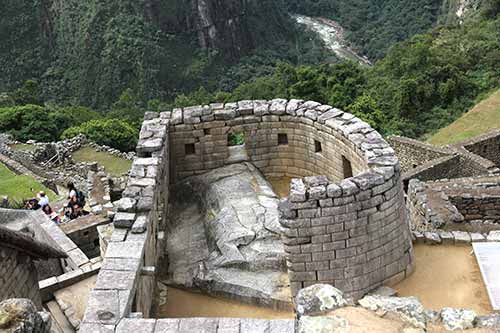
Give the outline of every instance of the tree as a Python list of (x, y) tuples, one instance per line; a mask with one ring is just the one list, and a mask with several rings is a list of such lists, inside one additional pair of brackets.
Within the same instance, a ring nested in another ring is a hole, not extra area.
[(136, 148), (139, 131), (127, 123), (121, 120), (111, 119), (105, 119), (101, 120), (92, 120), (76, 127), (72, 127), (64, 131), (62, 135), (64, 139), (75, 137), (79, 134), (83, 134), (90, 140), (102, 145), (106, 145), (124, 151), (131, 151)]

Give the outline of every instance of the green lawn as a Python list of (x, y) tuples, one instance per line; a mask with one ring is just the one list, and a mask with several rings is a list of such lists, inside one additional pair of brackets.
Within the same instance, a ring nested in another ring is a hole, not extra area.
[(18, 201), (16, 202), (35, 197), (39, 191), (43, 191), (47, 193), (52, 202), (57, 199), (56, 194), (41, 184), (35, 181), (32, 177), (23, 175), (17, 175), (11, 171), (4, 165), (0, 163), (0, 197), (7, 195), (11, 201)]
[(104, 167), (107, 172), (115, 176), (119, 176), (127, 173), (131, 167), (132, 161), (112, 155), (108, 153), (102, 152), (98, 152), (92, 148), (88, 147), (83, 148), (78, 150), (72, 154), (74, 162), (96, 162)]
[(35, 147), (34, 145), (25, 144), (23, 143), (19, 143), (21, 144), (16, 144), (10, 145), (10, 148), (14, 150), (23, 151), (32, 151), (36, 148)]
[(498, 90), (490, 96), (478, 104), (472, 109), (450, 125), (442, 129), (428, 139), (428, 142), (435, 145), (444, 145), (456, 143), (463, 140), (468, 139), (495, 129), (500, 129), (500, 90)]

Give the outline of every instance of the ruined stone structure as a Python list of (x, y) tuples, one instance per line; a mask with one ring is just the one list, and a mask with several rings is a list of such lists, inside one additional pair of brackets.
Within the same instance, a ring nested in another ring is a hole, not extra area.
[[(168, 235), (168, 221), (169, 185), (189, 176), (196, 175), (248, 158), (265, 176), (295, 176), (290, 196), (279, 204), (289, 275), (294, 293), (302, 287), (320, 281), (335, 285), (357, 298), (370, 289), (403, 278), (413, 270), (412, 247), (403, 197), (399, 163), (393, 151), (378, 133), (358, 118), (334, 108), (314, 102), (278, 99), (270, 101), (249, 101), (184, 108), (158, 114), (146, 114), (128, 182), (114, 219), (114, 227), (96, 285), (90, 296), (81, 331), (105, 332), (117, 327), (120, 332), (129, 332), (139, 324), (149, 332), (175, 321), (162, 320), (126, 319), (150, 316), (158, 259), (163, 255), (163, 241)], [(244, 145), (230, 148), (228, 135), (244, 133)], [(175, 320), (177, 327), (196, 327), (202, 322), (194, 320)], [(271, 327), (278, 324), (263, 320), (262, 326)], [(293, 321), (282, 321), (280, 325), (293, 326)]]
[(392, 136), (387, 139), (389, 143), (394, 149), (400, 161), (403, 172), (402, 179), (406, 188), (410, 179), (415, 178), (425, 181), (448, 178), (452, 178), (473, 177), (485, 175), (495, 175), (500, 173), (499, 165), (500, 145), (500, 131), (495, 131), (466, 141), (443, 147), (438, 147), (412, 139), (396, 136)]
[(68, 256), (62, 251), (35, 240), (28, 235), (22, 232), (12, 230), (0, 225), (0, 299), (3, 300), (9, 298), (26, 298), (31, 299), (38, 308), (41, 309), (42, 301), (39, 289), (37, 271), (34, 264), (34, 260), (46, 260), (52, 258), (65, 258)]
[(404, 181), (407, 188), (407, 203), (414, 240), (432, 244), (467, 243), (496, 239), (496, 233), (500, 228), (500, 131), (496, 130), (474, 138), (443, 147), (437, 147), (411, 139), (391, 136), (388, 140), (394, 148), (402, 164)]

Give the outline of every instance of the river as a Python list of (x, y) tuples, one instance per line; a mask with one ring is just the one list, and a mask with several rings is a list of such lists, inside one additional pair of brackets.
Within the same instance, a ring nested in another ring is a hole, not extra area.
[(350, 48), (347, 44), (344, 35), (344, 29), (335, 21), (320, 17), (311, 17), (300, 15), (292, 15), (292, 17), (298, 24), (306, 26), (306, 29), (317, 34), (319, 38), (323, 41), (327, 49), (333, 52), (336, 56), (340, 58), (354, 61), (367, 66), (371, 66), (372, 64), (367, 58), (359, 55)]

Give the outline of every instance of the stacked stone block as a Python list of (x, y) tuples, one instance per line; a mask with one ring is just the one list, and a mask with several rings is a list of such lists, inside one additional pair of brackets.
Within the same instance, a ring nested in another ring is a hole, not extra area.
[[(378, 133), (367, 124), (354, 116), (329, 106), (310, 101), (277, 99), (269, 101), (249, 101), (174, 109), (159, 115), (146, 113), (128, 183), (114, 219), (115, 229), (110, 239), (95, 289), (91, 293), (82, 328), (97, 332), (116, 328), (120, 321), (138, 323), (143, 319), (126, 319), (133, 312), (140, 312), (148, 318), (154, 284), (150, 283), (159, 254), (158, 250), (167, 211), (169, 178), (173, 181), (221, 167), (232, 162), (228, 138), (229, 133), (244, 133), (246, 153), (255, 166), (268, 176), (307, 177), (293, 181), (290, 197), (280, 203), (281, 221), (293, 291), (318, 282), (333, 284), (355, 297), (382, 284), (399, 280), (412, 270), (412, 251), (406, 211), (404, 206), (399, 164), (394, 152)], [(345, 170), (352, 170), (353, 177), (346, 178)]]
[(472, 153), (480, 156), (496, 164), (497, 167), (500, 167), (500, 130), (496, 130), (460, 143), (459, 145), (463, 147)]
[(103, 332), (114, 329), (122, 318), (126, 318), (133, 312), (142, 313), (144, 317), (149, 317), (156, 285), (155, 275), (156, 265), (163, 249), (161, 233), (164, 227), (163, 217), (166, 213), (168, 198), (168, 125), (169, 121), (154, 113), (146, 113), (137, 147), (137, 156), (133, 161), (126, 187), (122, 198), (117, 205), (117, 211), (114, 218), (114, 231), (109, 241), (101, 268), (94, 288), (91, 292), (80, 331), (85, 332)]
[(404, 279), (406, 275), (411, 273), (413, 264), (411, 240), (403, 197), (403, 192), (398, 173), (370, 171), (356, 177), (346, 179), (338, 183), (332, 182), (322, 175), (292, 180), (292, 188), (289, 197), (281, 201), (280, 210), (282, 217), (280, 222), (284, 229), (284, 237), (285, 249), (288, 254), (288, 267), (293, 295), (302, 288), (318, 283), (332, 284), (355, 300), (383, 284), (391, 284)]
[[(293, 183), (290, 198), (281, 205), (283, 216), (282, 220), (289, 259), (289, 269), (294, 293), (301, 288), (317, 282), (330, 283), (355, 296), (386, 282), (403, 278), (411, 269), (411, 242), (407, 217), (403, 201), (399, 164), (392, 148), (369, 125), (352, 115), (329, 106), (310, 101), (277, 99), (269, 101), (258, 100), (176, 109), (165, 116), (170, 118), (170, 142), (172, 147), (171, 170), (172, 179), (198, 174), (223, 166), (230, 162), (230, 152), (227, 143), (229, 133), (244, 133), (246, 151), (252, 162), (267, 176), (281, 176), (302, 177), (320, 175), (325, 177), (307, 178), (302, 184), (298, 179)], [(348, 161), (355, 177), (336, 183), (345, 178), (343, 160)], [(278, 134), (286, 135), (286, 144), (279, 143)]]
[(9, 248), (0, 246), (0, 287), (0, 299), (5, 300), (9, 298), (26, 298), (32, 300), (38, 309), (41, 309), (42, 304), (39, 289), (37, 271), (31, 258), (25, 254)]
[[(327, 120), (335, 126), (354, 119), (353, 127), (345, 129), (356, 138), (356, 131), (374, 132), (369, 126), (353, 116), (332, 107), (314, 102), (276, 99), (269, 101), (242, 101), (237, 103), (215, 104), (173, 110), (164, 116), (170, 118), (170, 142), (172, 147), (171, 170), (172, 179), (182, 178), (196, 174), (200, 174), (227, 164), (230, 159), (230, 151), (228, 145), (228, 133), (244, 133), (246, 151), (252, 162), (267, 176), (295, 176), (299, 177), (318, 174), (326, 174), (335, 179), (343, 179), (342, 156), (349, 160), (355, 174), (360, 172), (367, 166), (364, 158), (351, 144), (346, 136), (338, 133), (326, 124)], [(278, 134), (287, 134), (287, 144), (278, 144)], [(191, 145), (190, 149), (194, 148), (194, 152), (187, 153), (187, 145)], [(316, 142), (321, 143), (321, 152), (317, 151)], [(381, 149), (389, 149), (387, 144)]]

